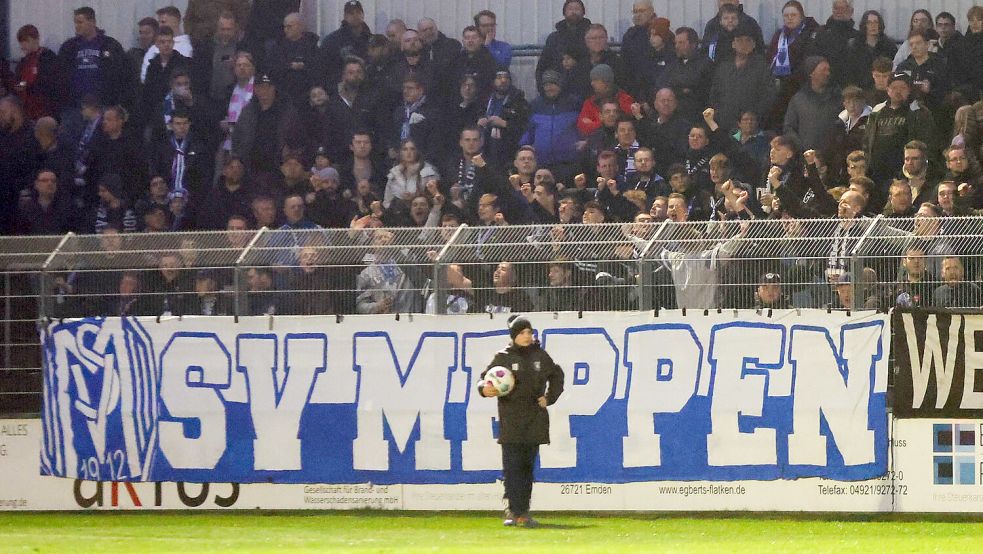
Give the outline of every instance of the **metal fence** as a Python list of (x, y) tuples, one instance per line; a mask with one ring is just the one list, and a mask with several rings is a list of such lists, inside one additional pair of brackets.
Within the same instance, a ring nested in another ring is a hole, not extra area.
[(221, 232), (0, 237), (0, 271), (2, 279), (3, 331), (0, 376), (0, 413), (37, 413), (41, 384), (37, 324), (52, 319), (91, 316), (277, 315), (434, 313), (443, 314), (543, 311), (781, 309), (791, 308), (886, 309), (896, 306), (977, 308), (983, 305), (978, 280), (983, 277), (983, 217), (890, 219), (880, 217), (849, 220), (775, 220), (475, 227), (272, 230)]

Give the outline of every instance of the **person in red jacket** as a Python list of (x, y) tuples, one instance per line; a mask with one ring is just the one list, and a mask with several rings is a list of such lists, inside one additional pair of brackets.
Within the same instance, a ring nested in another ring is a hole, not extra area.
[(599, 64), (590, 71), (590, 80), (594, 95), (585, 101), (581, 110), (577, 126), (581, 136), (586, 137), (601, 126), (600, 107), (604, 101), (612, 98), (616, 99), (623, 113), (630, 114), (634, 99), (615, 84), (613, 68), (605, 64)]

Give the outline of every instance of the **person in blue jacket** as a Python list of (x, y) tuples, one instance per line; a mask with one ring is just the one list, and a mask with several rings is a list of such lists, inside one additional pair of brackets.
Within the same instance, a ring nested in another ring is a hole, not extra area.
[(552, 171), (558, 182), (568, 181), (577, 172), (579, 135), (576, 126), (581, 104), (578, 99), (570, 95), (561, 94), (561, 79), (559, 73), (553, 70), (543, 72), (543, 85), (542, 94), (531, 103), (532, 114), (526, 132), (520, 141), (520, 145), (530, 145), (535, 148), (537, 160), (541, 168), (547, 168)]

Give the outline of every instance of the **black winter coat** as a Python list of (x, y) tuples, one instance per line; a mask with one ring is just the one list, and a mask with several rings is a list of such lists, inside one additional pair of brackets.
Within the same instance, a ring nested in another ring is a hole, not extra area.
[(554, 404), (562, 393), (564, 386), (564, 372), (541, 347), (537, 341), (527, 347), (519, 347), (514, 344), (497, 353), (488, 367), (481, 375), (482, 381), (478, 386), (479, 394), (483, 388), (483, 379), (491, 367), (501, 366), (511, 369), (515, 376), (515, 387), (508, 395), (498, 397), (498, 407), (500, 427), (498, 443), (549, 444), (549, 415), (547, 409), (539, 406), (537, 400), (544, 395), (548, 405)]

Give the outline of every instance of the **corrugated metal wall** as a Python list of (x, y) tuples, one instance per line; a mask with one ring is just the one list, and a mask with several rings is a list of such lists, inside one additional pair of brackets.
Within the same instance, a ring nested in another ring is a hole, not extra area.
[[(499, 15), (499, 38), (515, 44), (542, 44), (561, 16), (562, 0), (362, 0), (370, 27), (380, 33), (391, 18), (403, 18), (411, 27), (424, 15), (433, 17), (448, 35), (458, 38), (459, 30), (471, 23), (472, 15), (483, 9), (490, 9)], [(87, 4), (95, 9), (100, 26), (129, 48), (135, 38), (134, 29), (136, 21), (162, 6), (173, 4), (184, 10), (188, 0), (11, 0), (9, 44), (12, 57), (19, 58), (19, 51), (14, 34), (21, 25), (31, 22), (40, 28), (45, 45), (56, 50), (62, 41), (73, 33), (71, 9)], [(965, 28), (965, 13), (975, 2), (971, 0), (855, 0), (856, 20), (865, 9), (878, 9), (884, 16), (889, 34), (897, 38), (905, 36), (910, 15), (915, 8), (926, 8), (934, 15), (941, 11), (949, 11), (956, 15), (959, 28)], [(716, 13), (717, 0), (655, 0), (657, 13), (670, 19), (674, 27), (685, 25), (695, 27), (701, 34), (704, 23)], [(589, 18), (606, 26), (615, 41), (630, 27), (633, 0), (584, 0)], [(342, 16), (344, 0), (303, 0), (303, 12), (311, 27), (323, 35), (337, 28)], [(768, 39), (780, 21), (780, 10), (785, 0), (744, 0), (745, 10), (759, 21)], [(516, 79), (529, 93), (531, 72), (536, 60), (529, 58), (517, 58), (512, 64)], [(831, 0), (803, 0), (806, 12), (823, 23), (831, 12)]]

